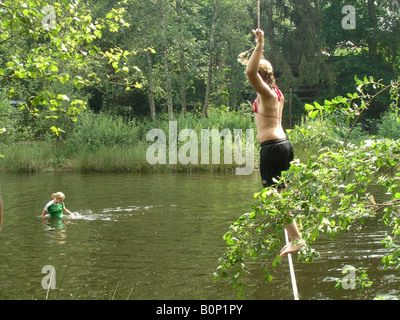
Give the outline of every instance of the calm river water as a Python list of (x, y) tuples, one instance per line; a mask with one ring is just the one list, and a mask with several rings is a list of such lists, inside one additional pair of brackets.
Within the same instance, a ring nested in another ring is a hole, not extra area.
[[(232, 223), (242, 214), (250, 211), (253, 203), (253, 194), (261, 189), (258, 172), (250, 176), (238, 176), (227, 174), (209, 174), (193, 175), (171, 174), (128, 175), (110, 174), (52, 174), (22, 175), (4, 174), (0, 175), (5, 211), (2, 232), (0, 236), (0, 299), (84, 299), (97, 300), (126, 299), (143, 300), (166, 299), (215, 300), (236, 299), (236, 295), (224, 280), (214, 280), (213, 273), (226, 247), (222, 237)], [(386, 227), (370, 222), (362, 233), (355, 235), (344, 235), (332, 240), (320, 240), (314, 248), (321, 253), (321, 258), (310, 264), (294, 261), (300, 299), (372, 299), (379, 295), (392, 298), (400, 294), (399, 273), (393, 270), (384, 271), (379, 260), (385, 252), (380, 243), (386, 232)], [(264, 284), (262, 270), (256, 263), (252, 274), (248, 277), (247, 299), (293, 299), (289, 269), (287, 259), (283, 259), (282, 265), (274, 272), (275, 281), (271, 284)], [(348, 264), (370, 269), (369, 274), (375, 285), (366, 291), (335, 289), (335, 281), (342, 278), (341, 269)], [(65, 205), (77, 216), (64, 222), (41, 220), (40, 215), (46, 203), (51, 200), (51, 193), (62, 190), (66, 195)], [(43, 290), (42, 283), (47, 274), (41, 272), (44, 266), (50, 266), (55, 273), (55, 289)]]

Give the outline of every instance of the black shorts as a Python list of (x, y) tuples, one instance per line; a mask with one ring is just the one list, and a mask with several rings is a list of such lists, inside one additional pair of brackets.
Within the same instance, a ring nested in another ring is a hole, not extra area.
[[(272, 186), (276, 184), (272, 179), (280, 180), (282, 171), (286, 171), (290, 168), (290, 164), (294, 159), (294, 153), (292, 145), (290, 141), (286, 138), (287, 139), (274, 140), (268, 141), (261, 144), (260, 161), (260, 169), (262, 181), (264, 188)], [(278, 186), (279, 189), (284, 189), (287, 187), (283, 184)]]

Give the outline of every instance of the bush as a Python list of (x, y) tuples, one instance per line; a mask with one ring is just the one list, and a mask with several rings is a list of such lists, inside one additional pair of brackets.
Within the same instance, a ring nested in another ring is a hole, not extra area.
[(382, 116), (380, 125), (379, 123), (378, 126), (378, 132), (377, 134), (378, 138), (385, 138), (389, 139), (398, 140), (400, 136), (400, 120), (397, 116), (392, 114), (393, 113), (387, 113)]
[(77, 145), (82, 146), (87, 149), (94, 149), (99, 147), (121, 145), (119, 146), (133, 145), (139, 142), (139, 138), (140, 126), (134, 121), (126, 121), (121, 117), (112, 116), (101, 113), (102, 114), (95, 114), (89, 111), (87, 111), (81, 115), (78, 121), (75, 125), (72, 132), (67, 139), (67, 144)]
[(309, 160), (310, 155), (316, 155), (320, 149), (324, 147), (329, 147), (338, 146), (338, 140), (340, 140), (341, 135), (338, 131), (338, 127), (334, 126), (330, 120), (321, 117), (316, 119), (312, 119), (307, 117), (303, 117), (300, 126), (296, 126), (294, 130), (290, 132), (289, 137), (295, 152), (295, 157), (303, 161)]
[[(320, 117), (313, 119), (304, 116), (300, 125), (296, 126), (294, 130), (290, 132), (289, 136), (295, 151), (295, 157), (303, 161), (307, 161), (311, 155), (316, 155), (323, 148), (328, 147), (332, 149), (339, 149), (341, 145), (340, 142), (345, 140), (349, 132), (349, 126), (346, 125), (344, 117), (337, 115), (332, 115), (328, 116)], [(357, 145), (361, 142), (369, 138), (369, 135), (363, 131), (359, 124), (353, 131), (349, 141)]]

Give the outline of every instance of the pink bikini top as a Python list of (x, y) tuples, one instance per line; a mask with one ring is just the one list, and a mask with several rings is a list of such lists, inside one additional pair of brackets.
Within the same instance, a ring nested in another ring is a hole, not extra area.
[[(258, 112), (258, 109), (257, 100), (256, 100), (253, 105), (253, 112), (267, 118), (277, 119), (281, 119), (281, 117), (277, 117), (269, 116), (264, 115)], [(278, 98), (279, 103), (282, 99), (283, 94), (282, 93), (277, 87), (274, 87), (274, 91), (275, 91), (278, 97)]]

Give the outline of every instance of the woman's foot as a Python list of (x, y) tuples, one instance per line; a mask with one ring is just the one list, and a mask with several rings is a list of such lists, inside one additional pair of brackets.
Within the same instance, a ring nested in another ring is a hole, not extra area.
[(304, 241), (302, 239), (298, 239), (297, 241), (291, 242), (284, 247), (281, 251), (280, 256), (283, 257), (287, 255), (288, 254), (296, 253), (300, 251), (302, 247), (306, 246), (305, 245)]

